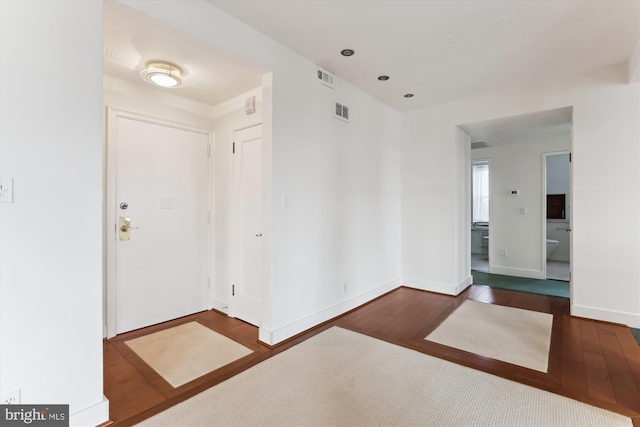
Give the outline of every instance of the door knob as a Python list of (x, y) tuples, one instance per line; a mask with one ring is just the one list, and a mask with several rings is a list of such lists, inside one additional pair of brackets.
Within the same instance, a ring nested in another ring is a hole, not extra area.
[(131, 221), (130, 217), (121, 216), (123, 217), (119, 217), (119, 240), (124, 241), (130, 240), (130, 229), (138, 229), (138, 227), (131, 227)]

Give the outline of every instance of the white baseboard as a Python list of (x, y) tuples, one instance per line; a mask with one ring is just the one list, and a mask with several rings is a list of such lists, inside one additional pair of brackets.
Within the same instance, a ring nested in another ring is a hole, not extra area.
[(469, 275), (459, 283), (456, 287), (456, 295), (460, 294), (463, 291), (472, 284), (473, 284), (473, 279), (472, 275)]
[(69, 427), (90, 427), (97, 426), (106, 422), (109, 420), (109, 401), (104, 395), (102, 401), (96, 404), (77, 412), (70, 414)]
[(438, 293), (449, 295), (457, 295), (471, 283), (472, 276), (465, 278), (459, 285), (446, 284), (437, 282), (427, 281), (419, 279), (403, 278), (402, 282), (404, 286), (416, 289)]
[(259, 327), (259, 340), (269, 345), (274, 345), (338, 316), (347, 312), (376, 298), (390, 291), (402, 286), (402, 280), (398, 279), (391, 282), (387, 283), (372, 290), (354, 297), (330, 307), (305, 318), (301, 319), (283, 327), (273, 330), (269, 330), (263, 327)]
[(229, 302), (214, 297), (213, 302), (213, 309), (215, 309), (228, 315), (229, 313)]
[(547, 259), (551, 261), (570, 262), (570, 257), (568, 256), (556, 256), (553, 255)]
[(571, 306), (571, 315), (574, 316), (592, 319), (627, 325), (627, 326), (635, 328), (640, 328), (640, 314), (615, 311), (577, 305), (572, 303)]
[(539, 270), (522, 269), (518, 268), (504, 267), (490, 266), (490, 273), (510, 276), (536, 279), (540, 279), (544, 280), (545, 278), (544, 272)]

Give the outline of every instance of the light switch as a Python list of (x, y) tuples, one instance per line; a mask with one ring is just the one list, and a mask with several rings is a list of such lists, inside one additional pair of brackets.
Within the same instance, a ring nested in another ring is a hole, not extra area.
[(525, 207), (521, 207), (520, 210), (520, 214), (522, 215), (526, 215), (526, 209)]
[(287, 194), (283, 194), (281, 203), (283, 208), (288, 208), (289, 206), (289, 195)]
[(0, 203), (13, 203), (13, 178), (0, 178)]

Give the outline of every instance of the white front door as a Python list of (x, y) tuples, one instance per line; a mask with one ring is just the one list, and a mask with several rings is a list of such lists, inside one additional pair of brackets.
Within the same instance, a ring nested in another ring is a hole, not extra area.
[(122, 333), (201, 311), (207, 309), (208, 297), (209, 187), (208, 134), (165, 125), (121, 117), (117, 117), (116, 218), (130, 218), (129, 241), (120, 231), (121, 224), (116, 224), (116, 333)]
[(261, 318), (262, 232), (261, 228), (262, 208), (262, 127), (259, 125), (234, 132), (234, 177), (233, 200), (232, 205), (234, 222), (232, 284), (232, 315), (254, 325), (259, 326)]

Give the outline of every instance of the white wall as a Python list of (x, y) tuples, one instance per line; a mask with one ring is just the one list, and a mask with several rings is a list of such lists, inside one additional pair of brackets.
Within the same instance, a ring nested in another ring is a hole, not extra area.
[[(273, 71), (272, 79), (263, 88), (263, 146), (264, 152), (263, 189), (267, 198), (263, 204), (263, 247), (267, 258), (263, 267), (263, 318), (259, 338), (270, 344), (277, 343), (321, 322), (344, 312), (399, 285), (400, 269), (400, 148), (401, 114), (337, 78), (335, 91), (316, 82), (314, 64), (204, 1), (123, 1), (123, 3), (267, 70)], [(332, 118), (333, 99), (341, 101), (351, 108), (351, 123), (345, 123)], [(282, 194), (290, 195), (290, 208), (282, 208), (280, 202)], [(344, 293), (344, 282), (349, 283)]]
[[(543, 153), (557, 152), (570, 149), (570, 138), (568, 134), (564, 138), (523, 144), (515, 141), (510, 145), (492, 147), (471, 150), (472, 159), (490, 159), (490, 186), (491, 208), (489, 254), (490, 263), (489, 268), (491, 273), (514, 276), (544, 279), (545, 275), (542, 241), (547, 229), (542, 227), (546, 220), (546, 214), (543, 210), (543, 199), (546, 195), (543, 185)], [(519, 195), (513, 196), (509, 194), (509, 190), (519, 190)], [(501, 249), (507, 249), (507, 256), (501, 256)], [(520, 213), (523, 207), (526, 214)]]
[[(0, 393), (20, 389), (23, 404), (70, 404), (71, 425), (95, 425), (108, 420), (108, 402), (103, 398), (102, 355), (102, 226), (102, 2), (1, 1), (0, 6), (0, 92), (0, 175), (14, 178), (14, 203), (0, 205)], [(43, 75), (43, 64), (49, 67)]]
[(136, 84), (106, 75), (103, 78), (104, 93), (103, 100), (104, 107), (110, 106), (175, 122), (213, 129), (214, 106), (188, 99), (177, 95), (171, 92), (154, 87), (148, 84)]
[[(526, 84), (506, 91), (410, 112), (403, 114), (402, 258), (404, 275), (422, 280), (425, 284), (441, 281), (453, 287), (460, 278), (453, 267), (466, 262), (461, 253), (455, 252), (452, 236), (456, 231), (450, 218), (459, 197), (457, 164), (459, 157), (454, 129), (457, 125), (569, 106), (573, 106), (573, 216), (572, 221), (573, 239), (572, 314), (640, 327), (640, 230), (638, 218), (640, 211), (640, 85), (627, 85), (627, 68), (625, 63), (585, 74)], [(594, 233), (601, 225), (612, 222), (625, 225), (604, 233)], [(438, 230), (425, 224), (440, 224)], [(613, 210), (609, 206), (619, 206), (623, 207)], [(468, 223), (463, 226), (468, 233)]]

